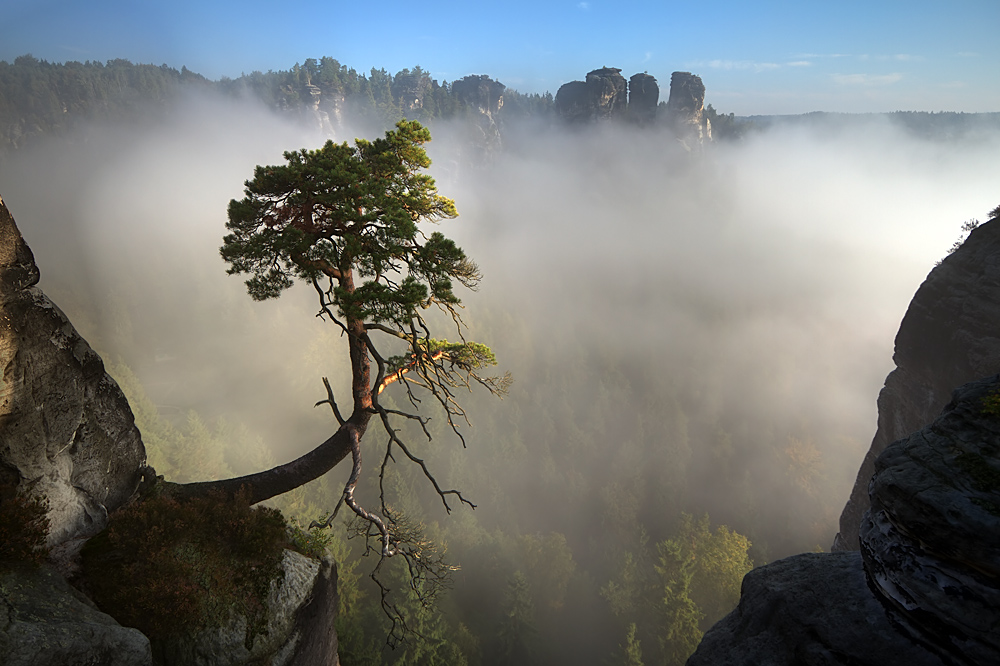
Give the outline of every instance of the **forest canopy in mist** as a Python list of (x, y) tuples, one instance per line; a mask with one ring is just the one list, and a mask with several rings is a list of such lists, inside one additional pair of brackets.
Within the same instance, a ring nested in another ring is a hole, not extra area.
[[(480, 291), (463, 295), (472, 338), (490, 344), (516, 383), (503, 403), (472, 393), (465, 402), (475, 427), (466, 432), (467, 451), (437, 423), (432, 444), (411, 438), (444, 485), (461, 488), (480, 508), (446, 516), (426, 485), (404, 465), (394, 471), (394, 502), (425, 522), (463, 568), (437, 627), (471, 663), (493, 663), (502, 609), (519, 608), (548, 639), (534, 648), (538, 663), (561, 663), (570, 656), (614, 653), (631, 628), (647, 651), (671, 652), (644, 620), (651, 602), (629, 587), (629, 577), (663, 575), (687, 535), (708, 553), (742, 549), (757, 564), (828, 545), (875, 426), (876, 397), (891, 363), (893, 337), (913, 292), (955, 240), (963, 222), (996, 206), (1000, 134), (948, 141), (916, 138), (882, 117), (844, 127), (782, 124), (689, 155), (668, 131), (603, 124), (580, 132), (527, 123), (511, 129), (491, 166), (471, 167), (461, 156), (461, 121), (431, 125), (436, 140), (428, 146), (440, 192), (454, 199), (461, 217), (440, 226), (478, 262), (485, 276)], [(256, 164), (279, 164), (283, 150), (318, 147), (327, 137), (255, 102), (205, 92), (185, 94), (147, 122), (87, 125), (77, 136), (38, 139), (27, 149), (0, 154), (0, 191), (42, 269), (41, 286), (101, 354), (132, 400), (154, 467), (178, 482), (251, 471), (298, 456), (326, 438), (334, 425), (329, 412), (312, 406), (325, 396), (321, 376), (346, 396), (349, 371), (339, 330), (315, 317), (314, 293), (300, 285), (277, 301), (254, 303), (218, 257), (228, 200), (239, 197)], [(350, 470), (341, 467), (284, 502), (283, 509), (308, 520), (331, 510)], [(377, 624), (357, 601), (343, 644), (369, 647)], [(702, 607), (701, 630), (729, 608), (709, 608), (734, 591), (694, 589)], [(342, 583), (360, 595), (357, 564), (344, 564)], [(543, 659), (546, 648), (563, 650), (561, 660)], [(349, 119), (337, 141), (354, 139)], [(363, 445), (381, 447), (376, 428)], [(599, 627), (580, 639), (582, 625)]]

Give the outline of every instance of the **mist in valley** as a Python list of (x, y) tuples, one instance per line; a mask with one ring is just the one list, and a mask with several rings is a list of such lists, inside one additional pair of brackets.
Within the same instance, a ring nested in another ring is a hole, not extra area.
[[(462, 622), (489, 624), (490, 604), (502, 604), (514, 553), (561, 553), (558, 576), (536, 560), (525, 564), (540, 625), (547, 636), (579, 635), (582, 623), (598, 626), (572, 648), (584, 655), (623, 642), (620, 626), (603, 626), (610, 581), (643, 537), (653, 544), (673, 536), (687, 513), (748, 536), (755, 564), (828, 545), (876, 425), (876, 397), (891, 363), (894, 335), (914, 291), (959, 235), (961, 223), (996, 206), (998, 135), (946, 142), (917, 138), (877, 117), (844, 131), (781, 125), (689, 155), (668, 131), (602, 124), (581, 129), (512, 127), (492, 165), (477, 168), (457, 157), (459, 128), (432, 124), (431, 170), (443, 195), (454, 198), (461, 217), (440, 225), (479, 265), (485, 277), (478, 292), (462, 294), (470, 338), (490, 345), (516, 382), (503, 402), (474, 392), (465, 403), (475, 427), (465, 429), (467, 450), (437, 422), (433, 443), (412, 439), (444, 487), (458, 487), (479, 506), (446, 514), (426, 483), (399, 466), (397, 499), (446, 540), (460, 571), (450, 612), (483, 615)], [(320, 378), (328, 376), (337, 394), (349, 395), (347, 349), (335, 326), (316, 318), (315, 293), (302, 283), (276, 301), (254, 303), (218, 255), (229, 199), (239, 198), (255, 164), (278, 164), (283, 150), (318, 147), (327, 137), (253, 103), (192, 94), (142, 126), (90, 126), (71, 136), (0, 156), (0, 192), (35, 255), (44, 289), (113, 368), (127, 366), (163, 419), (181, 426), (195, 414), (208, 426), (225, 420), (261, 461), (285, 462), (314, 447), (336, 427), (329, 410), (312, 406), (326, 396)], [(314, 517), (332, 509), (349, 471), (343, 464), (320, 481), (324, 489), (298, 507)], [(370, 485), (386, 435), (372, 426), (365, 440)], [(332, 138), (351, 141), (356, 136), (348, 126)], [(507, 551), (498, 534), (520, 536)], [(543, 592), (540, 580), (566, 580)]]

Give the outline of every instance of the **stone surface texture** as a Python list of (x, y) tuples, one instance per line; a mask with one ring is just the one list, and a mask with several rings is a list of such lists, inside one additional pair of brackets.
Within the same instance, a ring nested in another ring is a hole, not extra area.
[(984, 411), (984, 400), (1000, 395), (1000, 375), (961, 387), (935, 423), (889, 446), (875, 461), (875, 473), (870, 484), (871, 508), (862, 522), (860, 548), (875, 590), (891, 610), (894, 618), (909, 632), (955, 663), (1000, 664), (1000, 408)]
[(470, 162), (475, 165), (489, 164), (502, 149), (502, 139), (498, 114), (504, 103), (503, 94), (506, 89), (505, 85), (485, 75), (470, 75), (454, 81), (452, 85), (452, 91), (459, 101), (472, 111), (473, 122), (469, 128), (473, 135), (466, 137), (465, 144), (472, 146), (474, 153)]
[(569, 82), (560, 87), (555, 98), (556, 111), (563, 120), (572, 123), (581, 123), (625, 117), (628, 101), (628, 85), (619, 68), (604, 67), (588, 73), (585, 81), (575, 81)]
[(0, 664), (7, 666), (149, 666), (152, 662), (150, 644), (147, 638), (137, 630), (120, 626), (109, 616), (97, 610), (85, 596), (72, 587), (50, 566), (38, 569), (13, 571), (0, 574)]
[(656, 118), (657, 107), (659, 100), (659, 87), (656, 79), (651, 75), (644, 73), (638, 73), (630, 77), (628, 87), (628, 111), (630, 120), (640, 125), (648, 125), (653, 123)]
[(911, 301), (895, 340), (894, 369), (888, 376), (878, 398), (878, 417), (877, 430), (840, 519), (840, 529), (833, 546), (834, 550), (857, 550), (859, 528), (863, 514), (869, 508), (868, 485), (874, 471), (874, 461), (889, 444), (914, 432), (933, 421), (950, 399), (952, 390), (968, 382), (1000, 372), (1000, 261), (1000, 221), (994, 219), (973, 230), (964, 244), (932, 270)]
[(885, 610), (869, 589), (859, 552), (844, 553), (809, 553), (786, 558), (752, 571), (744, 578), (740, 602), (737, 608), (707, 632), (695, 653), (687, 660), (687, 666), (824, 666), (830, 665), (879, 666), (902, 663), (911, 666), (942, 666), (945, 662), (912, 642), (892, 624)]
[(667, 120), (677, 134), (678, 140), (689, 150), (694, 150), (706, 141), (711, 139), (711, 129), (708, 121), (703, 112), (706, 88), (700, 77), (689, 72), (672, 72), (669, 96), (666, 107)]
[(0, 469), (35, 495), (47, 498), (51, 525), (48, 544), (55, 546), (77, 537), (94, 535), (106, 525), (108, 512), (120, 506), (135, 491), (145, 464), (145, 451), (127, 401), (115, 381), (106, 374), (102, 360), (80, 336), (62, 312), (36, 286), (40, 273), (6, 206), (0, 201), (0, 424)]
[(687, 666), (742, 664), (875, 666), (882, 664), (944, 664), (959, 666), (1000, 664), (1000, 374), (957, 389), (941, 416), (928, 426), (890, 445), (876, 460), (870, 488), (871, 510), (865, 514), (860, 535), (861, 550), (793, 556), (753, 571), (745, 577), (739, 607), (709, 631)]
[(329, 560), (319, 561), (286, 549), (282, 562), (283, 578), (273, 583), (267, 603), (268, 613), (266, 632), (256, 636), (248, 649), (246, 642), (248, 624), (245, 617), (237, 616), (221, 629), (208, 629), (178, 638), (153, 642), (153, 651), (158, 664), (165, 666), (248, 666), (252, 664), (266, 664), (273, 666), (335, 665), (339, 663), (337, 652), (337, 639), (334, 629), (337, 606), (335, 565)]

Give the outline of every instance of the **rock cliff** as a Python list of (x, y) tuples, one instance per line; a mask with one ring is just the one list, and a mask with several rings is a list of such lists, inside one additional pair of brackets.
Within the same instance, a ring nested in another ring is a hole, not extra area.
[(629, 78), (628, 91), (629, 95), (628, 104), (629, 117), (634, 122), (641, 125), (648, 125), (655, 121), (657, 108), (659, 100), (659, 87), (656, 78), (646, 73), (638, 73)]
[(502, 149), (502, 139), (497, 115), (503, 106), (503, 94), (506, 89), (505, 85), (485, 75), (469, 75), (453, 82), (452, 90), (457, 99), (472, 112), (475, 134), (470, 137), (470, 142), (478, 154), (473, 159), (473, 164), (487, 164)]
[(857, 550), (859, 528), (863, 514), (869, 507), (868, 486), (874, 472), (874, 460), (888, 445), (931, 422), (949, 400), (953, 387), (1000, 371), (1000, 279), (1000, 221), (995, 219), (974, 229), (964, 244), (932, 270), (911, 301), (895, 340), (894, 361), (897, 367), (888, 376), (878, 398), (878, 420), (876, 433), (859, 471), (853, 490), (840, 518), (840, 529), (833, 546), (833, 550)]
[(604, 67), (588, 73), (585, 81), (571, 81), (560, 87), (555, 98), (556, 111), (563, 120), (570, 123), (579, 123), (624, 117), (628, 102), (627, 81), (620, 75), (621, 69)]
[(338, 663), (334, 622), (337, 610), (336, 567), (332, 561), (319, 561), (285, 550), (282, 577), (273, 584), (267, 605), (266, 636), (251, 652), (243, 646), (246, 621), (236, 616), (230, 626), (154, 645), (138, 630), (122, 627), (66, 582), (64, 575), (75, 572), (72, 564), (82, 543), (108, 525), (109, 514), (134, 494), (145, 468), (145, 451), (130, 408), (116, 382), (105, 373), (103, 362), (62, 313), (36, 286), (40, 272), (10, 213), (0, 199), (0, 415), (0, 482), (46, 500), (51, 526), (48, 541), (58, 568), (47, 565), (37, 571), (17, 565), (0, 575), (0, 663), (63, 666), (110, 664), (118, 666), (150, 666), (153, 653), (163, 665), (279, 663), (288, 666)]
[(106, 526), (108, 513), (123, 504), (135, 491), (145, 464), (145, 451), (126, 399), (114, 380), (105, 373), (104, 364), (58, 308), (35, 286), (40, 276), (33, 258), (4, 203), (0, 199), (0, 368), (0, 468), (34, 495), (46, 498), (49, 505), (49, 546), (57, 546), (78, 537), (91, 537)]
[(677, 134), (679, 139), (689, 150), (711, 139), (711, 127), (703, 112), (706, 89), (700, 77), (689, 72), (673, 72), (671, 77), (670, 92), (666, 107), (667, 120)]
[(687, 666), (744, 664), (877, 666), (885, 664), (932, 665), (1000, 664), (1000, 396), (1000, 375), (955, 390), (952, 402), (933, 424), (889, 446), (874, 462), (875, 475), (870, 486), (871, 509), (862, 525), (861, 552), (798, 555), (755, 570), (745, 577), (739, 607), (708, 631)]

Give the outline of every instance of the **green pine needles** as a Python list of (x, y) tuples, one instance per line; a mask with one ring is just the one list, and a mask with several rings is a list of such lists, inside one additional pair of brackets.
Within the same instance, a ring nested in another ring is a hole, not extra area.
[[(413, 576), (410, 587), (419, 597), (434, 586), (424, 584), (447, 576), (451, 570), (408, 534), (404, 520), (389, 507), (382, 491), (377, 512), (363, 508), (353, 495), (361, 474), (361, 440), (372, 417), (378, 418), (388, 439), (379, 474), (381, 489), (387, 464), (398, 453), (420, 468), (450, 513), (449, 498), (474, 507), (459, 491), (443, 488), (401, 437), (398, 419), (417, 422), (427, 439), (432, 438), (418, 393), (430, 397), (454, 434), (465, 444), (459, 425), (469, 420), (455, 394), (477, 383), (496, 395), (504, 395), (510, 384), (509, 375), (496, 377), (479, 374), (497, 363), (491, 348), (465, 339), (461, 300), (455, 292), (456, 284), (475, 291), (481, 278), (478, 268), (455, 242), (425, 225), (458, 216), (454, 201), (438, 194), (434, 179), (423, 172), (431, 163), (423, 147), (432, 137), (417, 121), (402, 120), (382, 138), (337, 144), (329, 141), (319, 149), (284, 153), (285, 165), (255, 167), (254, 178), (245, 183), (245, 198), (229, 202), (227, 229), (220, 252), (231, 274), (247, 275), (246, 289), (254, 300), (274, 299), (299, 280), (309, 283), (318, 294), (319, 316), (338, 325), (347, 336), (351, 363), (351, 412), (342, 414), (326, 377), (327, 401), (341, 427), (329, 440), (295, 462), (233, 483), (248, 483), (257, 502), (312, 480), (350, 453), (354, 466), (341, 501), (367, 525), (365, 535), (380, 540), (382, 558), (401, 555)], [(425, 312), (434, 305), (454, 323), (459, 342), (435, 338)], [(378, 396), (393, 384), (400, 384), (413, 412), (382, 406)], [(389, 588), (382, 586), (382, 605), (395, 627), (406, 627), (401, 608), (388, 599)], [(329, 526), (340, 508), (340, 502), (329, 517), (318, 525)]]
[(480, 278), (478, 270), (455, 243), (439, 232), (424, 236), (417, 223), (457, 217), (454, 201), (439, 195), (433, 178), (420, 172), (431, 164), (422, 145), (430, 140), (430, 132), (415, 121), (402, 121), (384, 137), (371, 142), (359, 138), (353, 146), (328, 142), (320, 149), (284, 153), (287, 165), (256, 167), (253, 181), (246, 181), (246, 199), (231, 201), (222, 257), (230, 263), (229, 274), (251, 274), (246, 282), (249, 294), (257, 301), (276, 297), (297, 278), (309, 281), (325, 276), (338, 279), (353, 271), (364, 283), (357, 285), (336, 285), (334, 300), (342, 317), (406, 325), (414, 311), (434, 303), (456, 305), (460, 302), (453, 290), (453, 280), (474, 289)]

